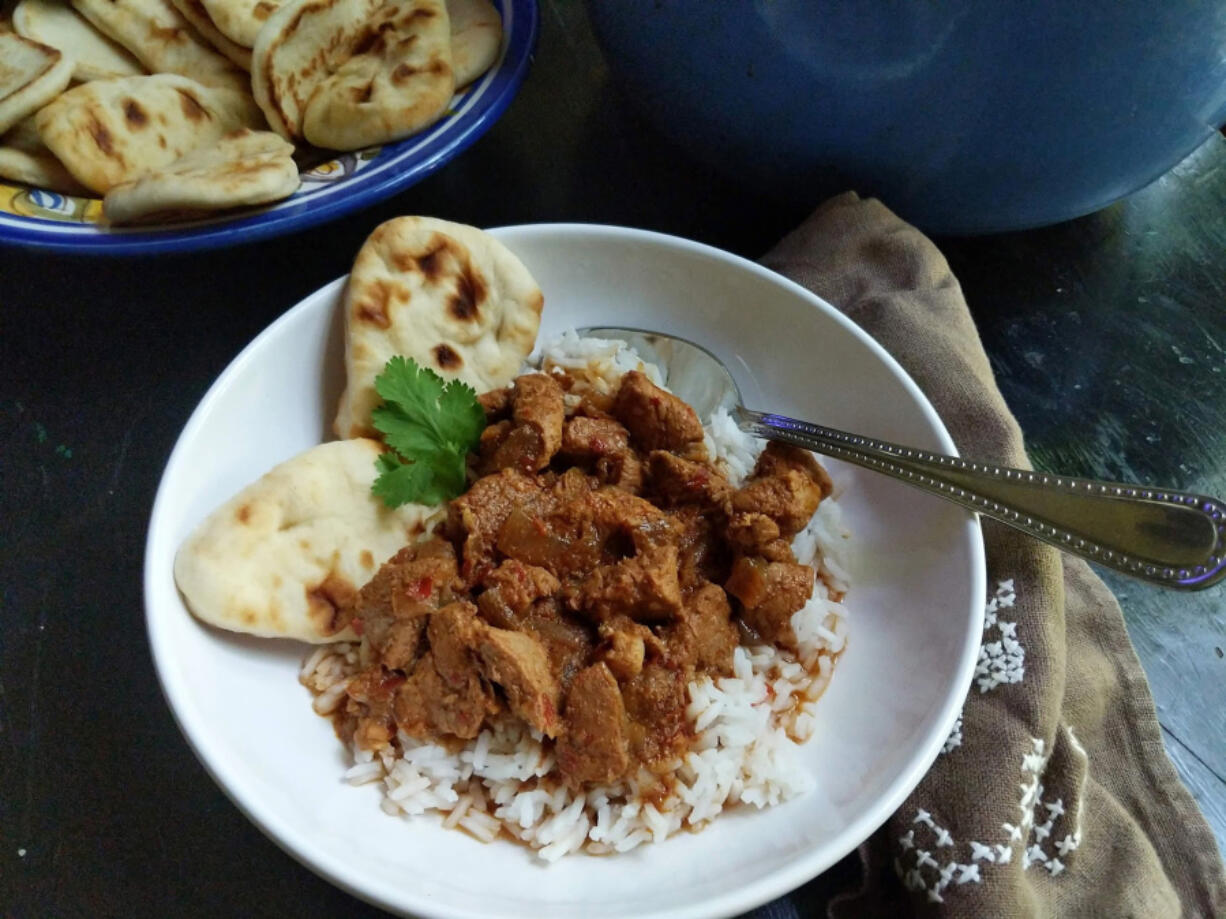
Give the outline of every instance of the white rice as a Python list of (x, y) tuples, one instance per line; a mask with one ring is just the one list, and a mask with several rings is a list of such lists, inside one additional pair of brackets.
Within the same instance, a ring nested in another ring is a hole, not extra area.
[(587, 386), (598, 394), (609, 395), (615, 392), (623, 375), (632, 370), (643, 372), (655, 385), (664, 386), (664, 376), (655, 364), (645, 362), (626, 342), (612, 339), (582, 338), (573, 330), (567, 330), (545, 344), (541, 351), (540, 369), (546, 372), (556, 368), (567, 371), (582, 386)]
[[(682, 829), (700, 828), (730, 806), (770, 807), (812, 790), (813, 776), (798, 763), (798, 744), (808, 739), (814, 727), (813, 706), (828, 683), (847, 636), (846, 609), (840, 601), (848, 586), (844, 561), (847, 538), (835, 499), (827, 499), (791, 544), (798, 560), (814, 562), (817, 572), (812, 598), (790, 620), (799, 642), (798, 656), (766, 645), (736, 648), (733, 676), (715, 679), (705, 676), (689, 684), (687, 716), (697, 736), (691, 749), (675, 764), (671, 786), (661, 789), (656, 778), (643, 774), (619, 785), (574, 793), (549, 776), (556, 763), (542, 737), (522, 724), (505, 722), (484, 730), (457, 753), (399, 734), (399, 747), (376, 755), (353, 747), (353, 764), (343, 776), (351, 784), (384, 783), (383, 811), (410, 819), (432, 811), (442, 816), (444, 826), (459, 827), (485, 843), (504, 833), (529, 845), (548, 863), (579, 850), (594, 855), (628, 851), (648, 842), (660, 842)], [(611, 394), (623, 372), (638, 368), (660, 385), (664, 375), (621, 342), (582, 338), (569, 331), (545, 346), (542, 368), (564, 368), (583, 384)], [(315, 693), (314, 710), (329, 715), (341, 701), (350, 676), (361, 666), (358, 645), (342, 643), (315, 649), (302, 668), (300, 680)], [(741, 432), (724, 409), (717, 409), (707, 425), (707, 450), (735, 485), (751, 471), (765, 443)]]

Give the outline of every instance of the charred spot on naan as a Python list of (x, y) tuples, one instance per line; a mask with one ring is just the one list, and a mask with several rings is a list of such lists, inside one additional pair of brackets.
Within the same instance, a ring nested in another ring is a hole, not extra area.
[(384, 32), (392, 27), (390, 23), (385, 22), (368, 30), (359, 37), (350, 50), (351, 55), (358, 55), (373, 52), (382, 52), (386, 47)]
[(99, 150), (107, 156), (115, 156), (114, 142), (110, 131), (92, 114), (88, 116), (87, 130)]
[(429, 250), (416, 257), (406, 252), (394, 252), (392, 260), (398, 269), (408, 272), (418, 269), (428, 281), (436, 283), (444, 271), (444, 259), (441, 253), (453, 253), (458, 246), (447, 237), (436, 233), (431, 237)]
[[(423, 24), (431, 21), (438, 17), (438, 11), (434, 9), (426, 7), (413, 10), (401, 20), (402, 26), (411, 26), (415, 24)], [(409, 39), (415, 39), (417, 35), (410, 35)]]
[(413, 67), (405, 63), (399, 64), (392, 72), (390, 78), (393, 84), (400, 85), (405, 83), (418, 74), (428, 74), (438, 77), (446, 76), (451, 69), (447, 62), (435, 56), (425, 67)]
[(184, 29), (173, 26), (166, 27), (154, 24), (149, 27), (149, 34), (152, 39), (170, 44), (178, 44), (183, 41), (185, 34)]
[(390, 308), (393, 299), (407, 304), (411, 298), (411, 293), (406, 287), (393, 281), (377, 278), (371, 280), (361, 288), (361, 295), (355, 299), (353, 318), (360, 322), (366, 322), (385, 330), (391, 327)]
[(148, 115), (136, 100), (131, 98), (126, 98), (123, 102), (122, 107), (125, 120), (128, 126), (135, 130), (143, 129), (147, 125), (149, 120)]
[(199, 121), (209, 118), (209, 112), (192, 93), (179, 87), (176, 91), (180, 98), (180, 106), (185, 117), (190, 121)]
[(323, 581), (314, 586), (308, 585), (304, 587), (308, 608), (308, 615), (321, 634), (327, 636), (335, 635), (346, 627), (352, 618), (358, 591), (350, 580), (334, 571), (330, 571)]
[(355, 307), (355, 318), (361, 321), (369, 323), (383, 329), (390, 329), (391, 322), (387, 310), (388, 301), (386, 295), (386, 291), (381, 284), (378, 289), (371, 292), (377, 295), (371, 299), (364, 299), (358, 302)]
[(455, 288), (447, 303), (447, 312), (458, 321), (477, 322), (480, 317), (478, 304), (488, 296), (488, 286), (480, 272), (472, 263), (467, 249), (458, 242), (442, 234), (434, 233), (425, 251), (419, 255), (401, 251), (393, 252), (391, 260), (396, 269), (408, 273), (418, 270), (429, 284), (440, 285), (449, 277), (455, 277)]
[(446, 344), (439, 344), (434, 350), (434, 354), (438, 367), (445, 371), (454, 371), (463, 366), (463, 359), (451, 347)]
[(468, 263), (456, 276), (455, 290), (448, 303), (448, 311), (457, 320), (476, 322), (479, 318), (479, 309), (478, 304), (484, 300), (486, 295), (486, 285), (478, 272)]

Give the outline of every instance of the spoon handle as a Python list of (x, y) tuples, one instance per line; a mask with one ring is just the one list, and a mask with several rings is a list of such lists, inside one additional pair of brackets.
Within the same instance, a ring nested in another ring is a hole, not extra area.
[(1226, 507), (1218, 499), (1176, 491), (1062, 476), (985, 464), (896, 445), (781, 416), (738, 408), (734, 416), (742, 430), (759, 437), (778, 440), (880, 472), (999, 521), (1075, 555), (1172, 589), (1198, 590), (1226, 579)]

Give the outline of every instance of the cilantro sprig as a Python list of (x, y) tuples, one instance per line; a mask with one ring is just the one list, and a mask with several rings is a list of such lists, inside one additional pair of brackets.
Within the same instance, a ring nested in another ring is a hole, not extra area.
[(476, 447), (486, 423), (484, 412), (472, 388), (458, 380), (447, 381), (428, 368), (420, 367), (413, 359), (397, 356), (390, 359), (375, 380), (375, 389), (384, 402), (372, 411), (373, 423), (390, 449), (375, 460), (379, 474), (372, 486), (372, 493), (392, 508), (408, 503), (440, 504), (462, 493), (466, 483), (465, 459), (468, 452)]

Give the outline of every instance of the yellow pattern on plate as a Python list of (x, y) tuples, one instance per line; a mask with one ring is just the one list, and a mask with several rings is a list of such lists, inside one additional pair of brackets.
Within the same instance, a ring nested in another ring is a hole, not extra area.
[(92, 224), (100, 222), (102, 214), (101, 199), (71, 196), (25, 186), (0, 183), (0, 211), (20, 216), (83, 224)]
[[(102, 199), (66, 195), (61, 193), (19, 185), (10, 184), (0, 181), (0, 213), (80, 224), (97, 224), (102, 222)], [(359, 170), (338, 159), (323, 163), (302, 174), (303, 178), (334, 181), (345, 177)], [(377, 155), (381, 148), (375, 147), (357, 154), (357, 159), (364, 163)]]

